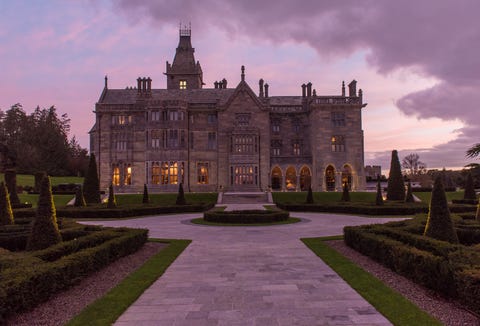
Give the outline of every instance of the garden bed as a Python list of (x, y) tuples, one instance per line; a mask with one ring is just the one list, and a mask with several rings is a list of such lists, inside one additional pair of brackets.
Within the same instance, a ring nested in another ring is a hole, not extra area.
[(289, 212), (280, 210), (243, 210), (239, 211), (209, 211), (204, 213), (204, 220), (208, 222), (222, 223), (235, 224), (245, 224), (272, 223), (284, 221), (288, 220), (289, 216)]

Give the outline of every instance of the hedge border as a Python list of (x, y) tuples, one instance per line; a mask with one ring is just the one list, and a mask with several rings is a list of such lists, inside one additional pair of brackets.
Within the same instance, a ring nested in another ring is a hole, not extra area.
[(284, 221), (288, 220), (289, 216), (289, 212), (280, 210), (241, 210), (239, 211), (208, 211), (204, 213), (204, 220), (208, 222), (221, 223), (249, 224), (268, 223), (272, 223), (277, 222)]

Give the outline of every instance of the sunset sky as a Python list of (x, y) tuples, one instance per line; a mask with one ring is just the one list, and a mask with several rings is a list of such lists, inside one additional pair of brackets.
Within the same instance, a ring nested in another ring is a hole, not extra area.
[(479, 104), (480, 100), (480, 1), (409, 0), (399, 1), (297, 1), (283, 0), (246, 1), (190, 0), (168, 1), (100, 0), (56, 1), (0, 1), (0, 108), (4, 111), (19, 102), (29, 114), (37, 105), (44, 107), (56, 106), (60, 114), (67, 113), (71, 120), (71, 131), (84, 147), (89, 147), (88, 132), (94, 122), (93, 110), (103, 88), (104, 76), (108, 75), (110, 88), (123, 88), (134, 85), (138, 76), (151, 76), (153, 88), (166, 88), (165, 61), (172, 62), (178, 40), (179, 23), (191, 24), (196, 58), (202, 65), (206, 87), (212, 87), (215, 80), (227, 79), (231, 88), (240, 81), (240, 66), (246, 65), (246, 82), (256, 91), (260, 77), (270, 84), (270, 95), (301, 95), (301, 84), (311, 81), (318, 95), (340, 95), (342, 81), (357, 80), (368, 106), (363, 110), (363, 127), (365, 134), (365, 164), (381, 164), (383, 169), (388, 169), (392, 149), (400, 150), (400, 158), (415, 151), (429, 168), (460, 167), (473, 161), (465, 158), (465, 151), (480, 140)]

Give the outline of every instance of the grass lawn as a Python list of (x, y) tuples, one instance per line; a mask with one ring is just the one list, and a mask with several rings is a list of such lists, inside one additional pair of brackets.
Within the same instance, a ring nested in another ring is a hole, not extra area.
[[(188, 204), (211, 203), (216, 203), (217, 199), (217, 193), (185, 193), (185, 197)], [(175, 205), (177, 193), (163, 193), (161, 194), (149, 194), (150, 204), (155, 205), (161, 205), (165, 206), (170, 205)], [(142, 202), (143, 194), (116, 194), (117, 205), (121, 206), (126, 205), (141, 204)]]
[[(72, 199), (73, 199), (74, 195), (53, 195), (53, 197), (54, 203), (56, 208), (63, 207)], [(39, 194), (19, 194), (19, 196), (20, 202), (25, 203), (25, 202), (30, 203), (35, 207), (37, 206), (38, 198)]]
[[(429, 204), (430, 203), (431, 193), (432, 192), (413, 192), (413, 194), (422, 200), (422, 202)], [(447, 201), (451, 202), (453, 198), (454, 199), (463, 199), (464, 193), (464, 191), (459, 191), (455, 192), (446, 192), (447, 200)]]
[(367, 272), (324, 243), (325, 240), (338, 239), (343, 239), (340, 235), (339, 237), (316, 238), (307, 238), (301, 239), (305, 244), (309, 248), (337, 273), (354, 289), (371, 304), (392, 323), (395, 325), (442, 325), (441, 323), (401, 295)]
[[(52, 186), (55, 185), (61, 184), (76, 183), (83, 184), (83, 177), (77, 177), (70, 176), (66, 177), (51, 177), (51, 182)], [(17, 174), (17, 186), (34, 186), (34, 176), (32, 175)], [(4, 175), (2, 172), (0, 175), (0, 181), (4, 181)]]
[[(273, 199), (275, 203), (286, 204), (286, 203), (297, 204), (301, 204), (305, 203), (307, 196), (307, 192), (272, 192)], [(340, 202), (342, 196), (342, 192), (313, 192), (314, 201), (317, 203), (327, 204), (328, 203), (335, 203)], [(352, 202), (368, 202), (375, 203), (376, 193), (374, 192), (350, 192), (350, 197)]]

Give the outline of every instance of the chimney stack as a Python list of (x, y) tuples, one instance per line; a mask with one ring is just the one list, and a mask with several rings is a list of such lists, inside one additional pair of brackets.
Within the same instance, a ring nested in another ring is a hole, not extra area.
[(358, 96), (356, 94), (356, 82), (357, 84), (356, 80), (352, 80), (348, 86), (349, 88), (349, 97), (354, 97)]
[(342, 81), (342, 96), (345, 97), (345, 83), (346, 82)]
[(306, 97), (306, 85), (304, 84), (301, 85), (302, 89), (302, 97)]
[(139, 76), (137, 79), (137, 91), (139, 95), (141, 92), (141, 87), (142, 89), (141, 84), (142, 80)]
[(264, 81), (265, 80), (261, 79), (259, 81), (259, 97), (263, 97), (264, 95), (264, 90), (263, 92), (264, 85)]
[(264, 86), (265, 90), (265, 98), (268, 98), (269, 96), (269, 92), (268, 94), (269, 86), (267, 82)]
[(307, 85), (307, 97), (311, 97), (312, 93), (312, 84), (310, 81)]

